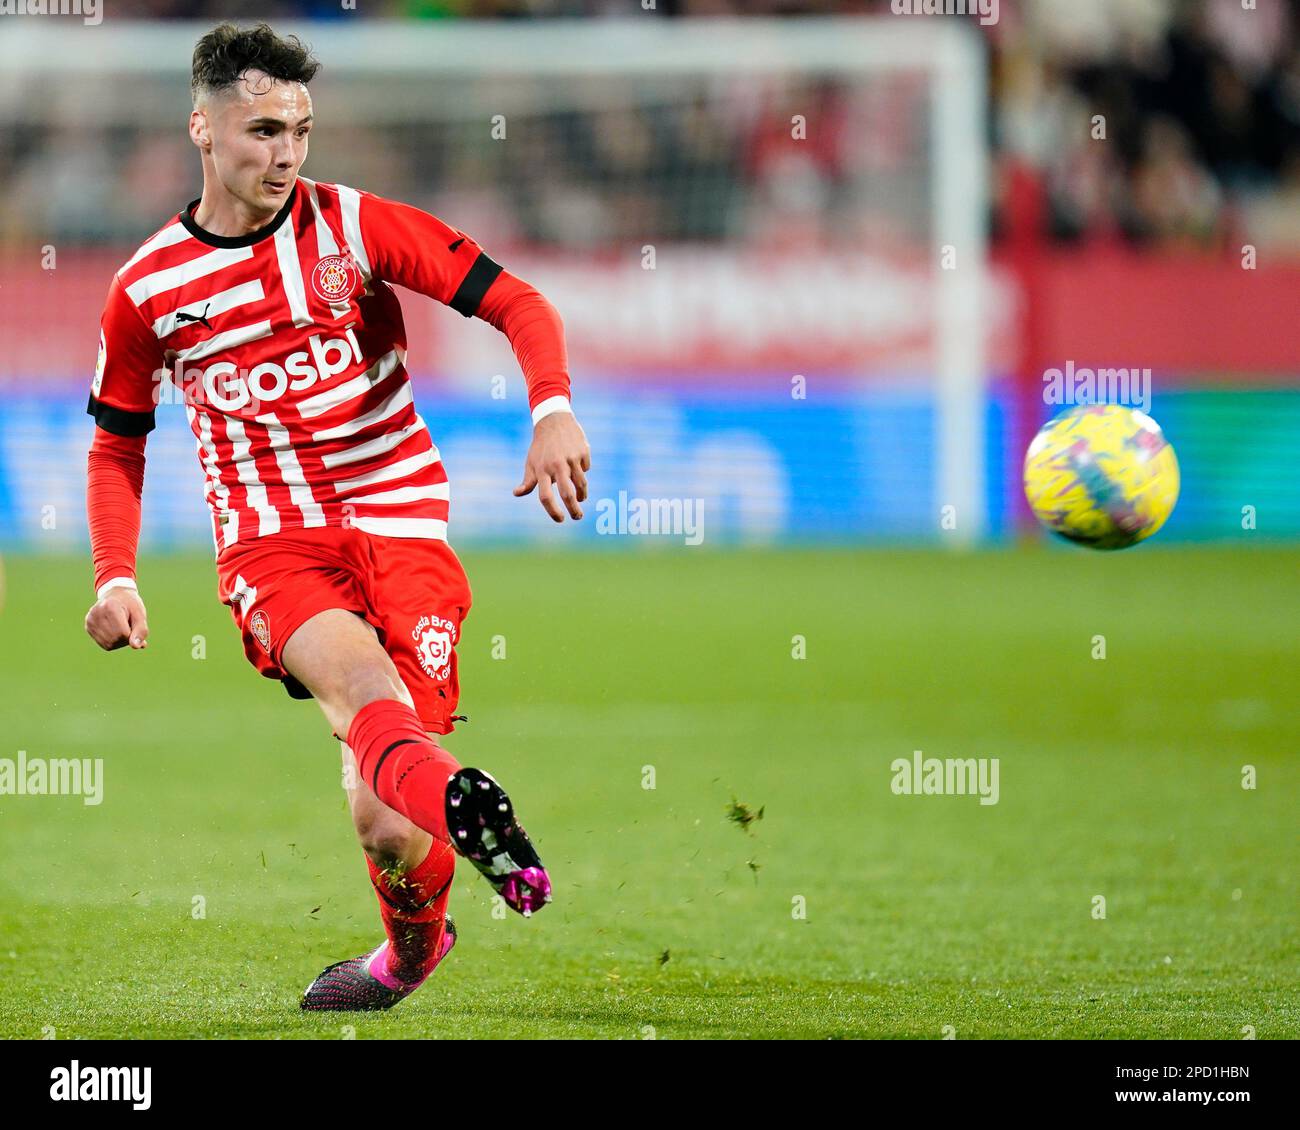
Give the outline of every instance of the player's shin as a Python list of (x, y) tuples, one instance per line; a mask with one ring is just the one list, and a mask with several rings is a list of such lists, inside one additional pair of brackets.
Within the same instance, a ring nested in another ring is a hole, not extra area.
[(442, 957), (448, 920), (446, 912), (455, 866), (455, 853), (447, 843), (435, 840), (424, 861), (409, 870), (400, 866), (382, 867), (366, 856), (372, 884), (376, 892), (388, 943), (380, 961), (372, 963), (370, 973), (391, 989), (423, 981)]
[(360, 776), (380, 800), (432, 835), (439, 844), (449, 840), (445, 811), (445, 800), (448, 780), (460, 765), (449, 753), (430, 738), (415, 711), (398, 700), (387, 699), (371, 702), (357, 712), (348, 731), (347, 743), (353, 751)]

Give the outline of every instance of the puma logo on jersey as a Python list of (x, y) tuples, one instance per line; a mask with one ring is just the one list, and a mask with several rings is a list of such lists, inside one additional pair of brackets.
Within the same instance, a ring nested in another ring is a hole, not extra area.
[(178, 326), (184, 322), (196, 322), (201, 324), (210, 331), (214, 329), (207, 317), (207, 312), (210, 307), (210, 303), (207, 303), (201, 316), (182, 311), (177, 312), (176, 319)]

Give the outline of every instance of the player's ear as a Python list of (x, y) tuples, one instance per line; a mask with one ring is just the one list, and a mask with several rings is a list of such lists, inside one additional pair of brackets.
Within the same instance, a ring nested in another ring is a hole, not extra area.
[(211, 133), (208, 115), (204, 109), (196, 108), (192, 111), (189, 123), (189, 132), (192, 140), (201, 150), (208, 151), (211, 147)]

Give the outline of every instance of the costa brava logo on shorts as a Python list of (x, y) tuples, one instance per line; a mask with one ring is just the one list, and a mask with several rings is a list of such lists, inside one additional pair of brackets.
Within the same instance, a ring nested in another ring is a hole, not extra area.
[(456, 639), (456, 626), (452, 621), (436, 616), (422, 616), (410, 634), (416, 645), (417, 658), (426, 675), (438, 682), (449, 677), (453, 649)]
[[(224, 413), (236, 412), (254, 402), (264, 403), (279, 400), (288, 390), (300, 391), (341, 374), (354, 364), (363, 362), (363, 353), (352, 327), (347, 327), (344, 338), (335, 337), (324, 340), (316, 333), (308, 338), (308, 349), (290, 353), (283, 363), (267, 362), (257, 365), (250, 370), (241, 370), (231, 362), (218, 362), (203, 369), (200, 377), (206, 402)], [(184, 380), (192, 379), (188, 370)]]
[(321, 259), (313, 270), (311, 278), (312, 287), (318, 297), (328, 303), (336, 303), (350, 298), (354, 292), (360, 279), (360, 272), (350, 259), (341, 255), (331, 255)]

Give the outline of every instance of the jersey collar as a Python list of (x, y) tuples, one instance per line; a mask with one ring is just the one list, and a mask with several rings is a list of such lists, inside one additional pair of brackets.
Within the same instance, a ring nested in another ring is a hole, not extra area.
[(190, 202), (179, 216), (180, 221), (191, 236), (208, 245), (220, 248), (236, 248), (250, 246), (274, 234), (283, 224), (293, 209), (298, 190), (298, 184), (296, 180), (289, 197), (274, 218), (266, 225), (252, 232), (239, 236), (222, 236), (214, 234), (199, 226), (193, 218), (192, 211), (199, 203), (201, 198)]

